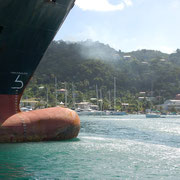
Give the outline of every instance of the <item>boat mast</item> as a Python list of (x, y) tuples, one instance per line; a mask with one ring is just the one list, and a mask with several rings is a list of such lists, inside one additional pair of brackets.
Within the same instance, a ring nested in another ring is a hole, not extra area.
[(57, 77), (55, 77), (55, 104), (57, 107)]
[(114, 77), (114, 111), (116, 108), (116, 77)]
[(100, 88), (100, 109), (102, 113), (102, 106), (103, 102), (102, 95), (102, 90)]
[(49, 99), (48, 94), (48, 86), (46, 89), (46, 107), (48, 107), (48, 103)]
[(75, 95), (74, 90), (75, 92), (74, 84), (72, 82), (72, 91), (73, 103), (73, 107), (75, 110)]
[(67, 85), (65, 81), (65, 107), (67, 107)]
[(97, 104), (98, 106), (98, 99), (99, 101), (98, 92), (98, 87), (96, 83), (96, 92)]
[(111, 91), (109, 89), (108, 93), (109, 97), (109, 107), (111, 110)]

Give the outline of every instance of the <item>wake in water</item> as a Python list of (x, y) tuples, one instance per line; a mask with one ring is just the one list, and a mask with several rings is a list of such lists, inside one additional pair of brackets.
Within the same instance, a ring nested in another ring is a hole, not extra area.
[[(96, 179), (130, 179), (155, 179), (178, 180), (180, 176), (180, 137), (179, 133), (180, 129), (179, 119), (174, 118), (170, 119), (146, 119), (145, 117), (141, 116), (105, 117), (89, 117), (81, 116), (81, 130), (78, 138), (69, 141), (57, 142), (32, 143), (18, 144), (3, 144), (0, 148), (0, 165), (5, 167), (1, 169), (0, 177), (7, 179), (14, 176), (23, 177), (27, 179), (89, 179), (87, 180)], [(21, 173), (15, 173), (14, 169), (16, 170)], [(3, 166), (5, 163), (11, 166)], [(6, 167), (11, 167), (11, 169)]]

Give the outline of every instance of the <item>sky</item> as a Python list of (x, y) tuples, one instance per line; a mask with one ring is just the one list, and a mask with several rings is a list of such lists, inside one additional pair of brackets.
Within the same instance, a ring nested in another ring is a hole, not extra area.
[(72, 42), (83, 41), (89, 39), (107, 44), (116, 50), (120, 50), (124, 52), (128, 52), (142, 49), (146, 49), (159, 50), (166, 53), (170, 53), (174, 52), (178, 48), (180, 48), (180, 0), (76, 0), (75, 5), (67, 17), (65, 21), (55, 37), (55, 40), (74, 41)]

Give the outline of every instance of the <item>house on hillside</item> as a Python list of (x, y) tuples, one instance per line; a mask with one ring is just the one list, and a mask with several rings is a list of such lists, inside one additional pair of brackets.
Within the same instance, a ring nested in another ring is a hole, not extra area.
[(180, 94), (177, 94), (175, 98), (175, 100), (180, 100)]
[(180, 111), (180, 100), (167, 100), (163, 103), (165, 104), (158, 105), (159, 108), (162, 108), (162, 110), (171, 111), (169, 110), (176, 109), (178, 111)]

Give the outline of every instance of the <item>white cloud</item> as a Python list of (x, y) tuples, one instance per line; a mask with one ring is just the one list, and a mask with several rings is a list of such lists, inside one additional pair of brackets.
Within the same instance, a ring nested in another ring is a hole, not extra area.
[(115, 11), (122, 10), (127, 6), (131, 6), (132, 4), (132, 0), (120, 0), (120, 3), (116, 5), (111, 4), (108, 0), (76, 0), (76, 5), (83, 10), (98, 11)]
[(132, 6), (132, 1), (130, 0), (124, 0), (124, 3), (128, 6)]
[(179, 8), (180, 6), (180, 0), (175, 0), (171, 2), (171, 7), (175, 9)]

